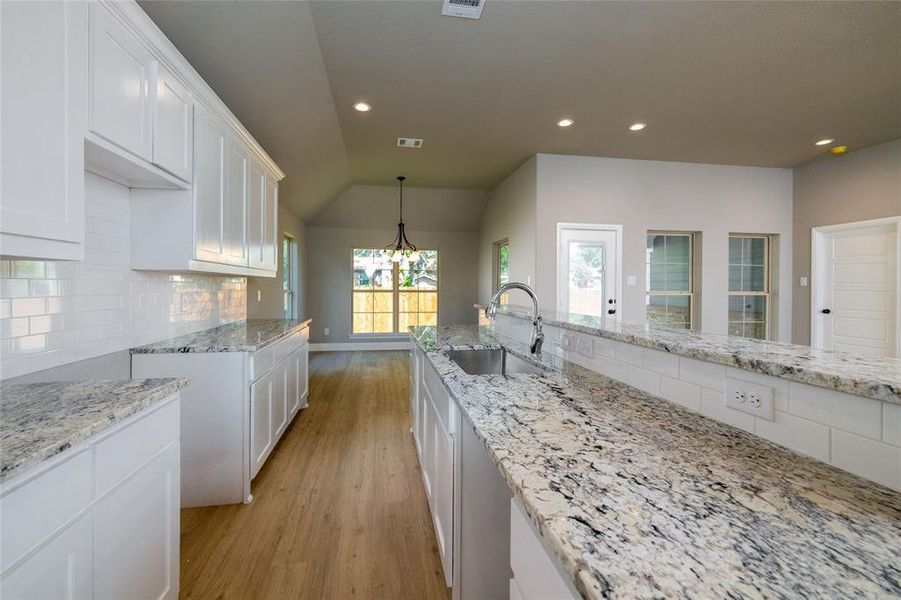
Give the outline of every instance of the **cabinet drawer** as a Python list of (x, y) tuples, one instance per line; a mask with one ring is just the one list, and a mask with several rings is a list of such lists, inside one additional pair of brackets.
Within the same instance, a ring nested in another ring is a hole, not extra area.
[(145, 463), (172, 441), (177, 440), (179, 436), (179, 401), (168, 401), (168, 404), (141, 418), (136, 422), (104, 439), (96, 445), (96, 497), (101, 497)]
[(92, 500), (91, 475), (92, 470), (90, 449), (86, 449), (57, 464), (0, 497), (0, 515), (16, 515), (16, 518), (0, 518), (0, 570), (4, 570), (53, 534), (61, 527), (90, 505)]
[(250, 355), (249, 365), (250, 381), (255, 381), (294, 352), (307, 343), (309, 336), (309, 328), (304, 328), (303, 330), (293, 333), (284, 339), (259, 350)]

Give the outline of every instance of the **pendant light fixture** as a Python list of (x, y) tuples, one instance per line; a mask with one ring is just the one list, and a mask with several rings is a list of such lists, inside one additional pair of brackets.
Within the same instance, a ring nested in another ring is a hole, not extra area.
[(419, 257), (419, 253), (415, 245), (408, 241), (405, 234), (405, 225), (403, 219), (403, 184), (405, 180), (405, 176), (397, 176), (399, 184), (400, 212), (397, 235), (395, 239), (392, 243), (385, 247), (383, 251), (385, 255), (390, 256), (392, 262), (399, 262), (402, 260), (417, 261)]

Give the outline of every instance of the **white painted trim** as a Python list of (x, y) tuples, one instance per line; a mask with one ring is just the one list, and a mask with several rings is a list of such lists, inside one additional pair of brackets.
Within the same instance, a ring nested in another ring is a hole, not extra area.
[[(827, 234), (850, 230), (883, 226), (894, 226), (896, 234), (896, 266), (895, 317), (897, 323), (901, 318), (901, 216), (815, 227), (811, 228), (811, 267), (809, 284), (811, 291), (810, 314), (810, 345), (814, 348), (821, 348), (822, 342), (822, 320), (817, 319), (818, 307), (822, 305), (823, 290), (819, 287), (823, 279), (822, 272), (825, 266), (823, 245)], [(895, 346), (895, 357), (901, 357), (901, 335), (896, 335)]]
[(412, 342), (408, 341), (404, 342), (399, 341), (385, 342), (374, 341), (372, 342), (323, 343), (310, 343), (310, 352), (317, 352), (342, 351), (374, 351), (397, 350), (410, 350), (412, 346)]
[(617, 276), (615, 280), (615, 297), (620, 319), (622, 314), (619, 310), (622, 306), (623, 272), (623, 224), (602, 224), (590, 223), (558, 222), (556, 232), (556, 249), (555, 298), (555, 309), (564, 310), (560, 279), (562, 254), (561, 249), (561, 234), (563, 230), (578, 229), (594, 231), (612, 231), (616, 237), (616, 264)]

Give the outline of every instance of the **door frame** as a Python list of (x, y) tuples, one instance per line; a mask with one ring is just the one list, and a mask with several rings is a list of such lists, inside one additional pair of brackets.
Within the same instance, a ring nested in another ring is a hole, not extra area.
[(621, 319), (622, 295), (623, 260), (623, 224), (605, 224), (570, 222), (558, 222), (556, 230), (556, 272), (555, 277), (556, 295), (556, 311), (566, 311), (563, 293), (564, 285), (560, 284), (562, 275), (567, 269), (568, 265), (563, 264), (564, 254), (561, 247), (562, 231), (569, 230), (608, 231), (615, 234), (616, 268), (615, 287), (614, 291), (617, 302), (617, 308)]
[[(892, 217), (815, 227), (811, 228), (811, 261), (810, 284), (811, 290), (810, 313), (810, 347), (819, 349), (822, 344), (822, 320), (817, 319), (818, 306), (822, 306), (825, 291), (821, 288), (824, 278), (824, 270), (826, 261), (824, 257), (824, 244), (829, 234), (838, 232), (882, 226), (894, 227), (896, 236), (895, 293), (895, 323), (901, 322), (901, 216)], [(895, 357), (901, 357), (901, 335), (896, 335), (895, 344)]]

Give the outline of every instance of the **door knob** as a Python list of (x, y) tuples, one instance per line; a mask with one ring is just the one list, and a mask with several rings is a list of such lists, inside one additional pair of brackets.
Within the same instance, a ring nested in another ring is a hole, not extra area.
[(616, 310), (614, 309), (610, 309), (606, 312), (608, 312), (608, 314), (612, 315), (616, 313)]
[(831, 314), (831, 309), (827, 308), (826, 309), (822, 309), (821, 312), (823, 314)]

